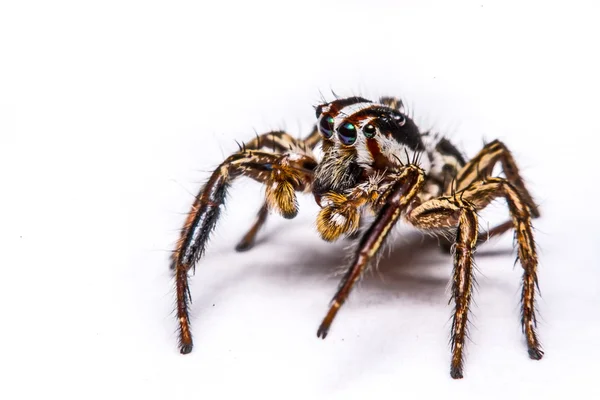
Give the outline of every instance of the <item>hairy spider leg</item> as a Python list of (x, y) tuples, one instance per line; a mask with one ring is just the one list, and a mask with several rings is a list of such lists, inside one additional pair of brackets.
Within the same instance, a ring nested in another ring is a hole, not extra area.
[[(460, 170), (457, 177), (457, 186), (458, 190), (469, 188), (476, 180), (493, 181), (487, 178), (493, 173), (494, 166), (500, 161), (507, 181), (512, 189), (504, 189), (507, 193), (505, 196), (508, 203), (512, 218), (479, 236), (478, 242), (483, 242), (489, 237), (499, 235), (513, 228), (516, 232), (516, 237), (519, 244), (519, 258), (525, 270), (525, 274), (523, 278), (522, 309), (522, 322), (523, 328), (526, 333), (530, 357), (534, 359), (542, 359), (543, 353), (540, 349), (533, 326), (527, 329), (527, 325), (535, 325), (534, 293), (537, 282), (536, 272), (537, 264), (537, 257), (531, 231), (531, 219), (540, 217), (539, 209), (525, 185), (512, 154), (505, 144), (498, 140), (494, 140), (486, 145), (483, 149)], [(524, 222), (520, 225), (515, 222), (515, 215), (520, 215)], [(520, 227), (524, 224), (527, 228), (525, 232), (519, 232)]]
[(234, 179), (240, 176), (246, 176), (266, 185), (266, 194), (270, 208), (273, 208), (287, 218), (293, 217), (298, 212), (295, 191), (303, 191), (310, 187), (312, 180), (312, 170), (317, 162), (309, 156), (297, 155), (293, 160), (284, 155), (255, 150), (242, 150), (227, 158), (213, 173), (198, 195), (187, 218), (172, 256), (172, 266), (175, 270), (177, 305), (177, 313), (180, 329), (179, 341), (180, 353), (185, 354), (191, 352), (193, 345), (190, 327), (189, 306), (191, 299), (188, 281), (188, 271), (195, 266), (203, 254), (210, 235), (216, 224), (220, 214), (220, 208), (224, 204), (227, 190)]
[[(245, 144), (246, 149), (269, 149), (275, 153), (284, 153), (290, 151), (290, 149), (297, 149), (311, 156), (311, 152), (322, 138), (315, 124), (311, 133), (303, 140), (299, 140), (286, 133), (281, 131), (271, 132), (258, 136), (251, 141)], [(236, 251), (246, 251), (252, 248), (255, 242), (256, 236), (265, 223), (268, 217), (269, 209), (266, 200), (259, 210), (253, 223), (235, 247)]]
[(485, 181), (465, 190), (464, 197), (470, 199), (479, 210), (484, 207), (495, 198), (504, 197), (507, 202), (513, 225), (518, 248), (518, 258), (524, 270), (522, 280), (521, 307), (522, 316), (521, 321), (522, 327), (527, 339), (528, 351), (530, 358), (538, 360), (544, 356), (535, 329), (537, 322), (535, 311), (535, 293), (538, 286), (537, 272), (538, 260), (535, 243), (533, 236), (532, 217), (531, 211), (522, 193), (508, 180), (501, 178), (489, 178)]
[(395, 97), (385, 96), (379, 98), (379, 102), (382, 104), (386, 105), (391, 108), (395, 110), (400, 111), (403, 107), (403, 101)]
[(329, 311), (323, 320), (317, 332), (318, 337), (325, 338), (336, 315), (340, 308), (346, 300), (355, 283), (359, 280), (369, 263), (378, 252), (390, 231), (408, 206), (416, 197), (422, 187), (425, 180), (424, 171), (415, 165), (407, 165), (401, 171), (397, 179), (391, 186), (382, 207), (373, 223), (361, 238), (353, 261), (339, 285), (338, 290), (331, 302)]
[(269, 213), (269, 207), (267, 202), (265, 201), (259, 210), (252, 225), (235, 247), (235, 250), (239, 252), (245, 251), (251, 249), (254, 245), (256, 236), (258, 232), (265, 223)]
[(316, 125), (314, 125), (312, 130), (310, 134), (303, 140), (303, 142), (308, 148), (313, 149), (321, 142), (322, 137)]
[(451, 331), (451, 346), (452, 350), (451, 375), (455, 379), (462, 378), (463, 358), (463, 350), (467, 330), (469, 306), (472, 292), (473, 270), (473, 254), (477, 243), (478, 229), (478, 221), (475, 207), (467, 200), (467, 196), (456, 194), (455, 196), (433, 199), (426, 202), (414, 209), (407, 215), (407, 219), (416, 227), (422, 229), (433, 229), (457, 226), (456, 234), (453, 248), (454, 268), (453, 272), (452, 295), (455, 305)]
[(540, 360), (543, 355), (535, 330), (536, 319), (535, 314), (535, 291), (537, 284), (537, 258), (532, 231), (530, 211), (522, 195), (508, 180), (501, 178), (489, 178), (484, 181), (473, 181), (470, 186), (454, 195), (430, 200), (417, 207), (407, 215), (407, 219), (416, 227), (422, 229), (430, 229), (458, 226), (455, 243), (452, 294), (455, 305), (452, 327), (451, 340), (452, 346), (451, 376), (456, 379), (463, 378), (463, 350), (467, 330), (469, 306), (471, 295), (473, 268), (472, 259), (477, 240), (477, 211), (482, 210), (495, 198), (503, 197), (507, 200), (517, 238), (519, 259), (524, 269), (522, 296), (522, 325), (526, 336), (530, 358)]
[[(513, 156), (505, 144), (498, 140), (494, 140), (488, 144), (458, 172), (455, 189), (458, 191), (466, 188), (476, 181), (484, 179), (492, 175), (495, 165), (500, 162), (507, 179), (521, 194), (524, 202), (530, 210), (531, 217), (536, 218), (540, 217), (540, 212), (531, 195), (525, 185)], [(482, 232), (479, 236), (478, 242), (483, 242), (490, 238), (501, 234), (509, 230), (513, 227), (513, 221), (509, 220), (485, 232)], [(446, 195), (451, 194), (447, 191)]]

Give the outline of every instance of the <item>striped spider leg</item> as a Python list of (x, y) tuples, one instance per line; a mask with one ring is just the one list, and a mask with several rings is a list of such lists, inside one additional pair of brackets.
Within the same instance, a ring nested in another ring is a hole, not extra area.
[(179, 323), (179, 347), (182, 354), (191, 352), (193, 345), (188, 307), (191, 297), (188, 282), (188, 274), (203, 255), (208, 239), (218, 220), (229, 187), (236, 178), (245, 176), (265, 184), (266, 201), (259, 214), (259, 220), (246, 236), (246, 243), (251, 244), (254, 236), (264, 221), (268, 210), (274, 210), (286, 218), (292, 218), (296, 216), (298, 208), (295, 192), (310, 190), (313, 178), (313, 171), (317, 164), (311, 150), (312, 144), (315, 140), (314, 135), (309, 136), (308, 141), (296, 140), (285, 132), (277, 131), (260, 135), (230, 156), (217, 167), (199, 193), (194, 202), (183, 227), (172, 258), (171, 268), (175, 270), (177, 306), (177, 315)]
[[(540, 217), (540, 212), (532, 197), (526, 187), (511, 153), (505, 145), (500, 140), (495, 140), (483, 146), (485, 147), (461, 169), (457, 171), (454, 188), (449, 187), (445, 190), (445, 194), (449, 196), (451, 190), (462, 190), (478, 180), (491, 176), (494, 168), (499, 162), (502, 166), (502, 169), (508, 181), (518, 190), (522, 197), (523, 202), (528, 209), (532, 218), (536, 218)], [(502, 234), (513, 228), (514, 225), (511, 219), (479, 235), (478, 243), (485, 242), (488, 238)]]
[[(436, 146), (439, 154), (433, 154), (433, 158), (441, 158), (441, 163), (446, 173), (442, 175), (445, 183), (438, 182), (443, 188), (443, 194), (448, 195), (465, 188), (476, 180), (491, 176), (495, 166), (500, 163), (508, 181), (522, 194), (524, 202), (529, 209), (532, 218), (538, 218), (540, 214), (539, 210), (525, 186), (516, 163), (510, 151), (501, 141), (495, 140), (485, 145), (483, 149), (472, 159), (466, 162), (463, 157), (451, 144), (447, 139), (441, 139)], [(481, 244), (491, 238), (503, 234), (514, 227), (512, 220), (508, 220), (484, 232), (479, 233), (477, 243)], [(442, 247), (449, 251), (451, 243), (447, 243), (446, 238), (440, 238)]]
[[(351, 265), (344, 276), (331, 302), (330, 307), (317, 332), (317, 336), (324, 339), (327, 335), (330, 327), (337, 313), (348, 297), (353, 286), (360, 278), (380, 249), (389, 233), (401, 216), (416, 197), (424, 182), (425, 177), (423, 171), (415, 165), (408, 165), (399, 174), (382, 197), (383, 205), (378, 208), (377, 218), (361, 237)], [(327, 210), (326, 215), (333, 215), (329, 221), (333, 221), (345, 211), (345, 205), (333, 203)], [(324, 232), (320, 233), (328, 239), (333, 235), (323, 228)], [(344, 225), (349, 231), (356, 223)], [(354, 208), (353, 212), (358, 216), (358, 211)], [(337, 228), (342, 224), (335, 224)]]
[(537, 282), (537, 258), (531, 223), (531, 212), (526, 202), (526, 197), (515, 186), (506, 179), (493, 177), (471, 182), (467, 187), (453, 195), (432, 199), (411, 210), (407, 215), (407, 220), (416, 227), (425, 230), (453, 227), (457, 226), (454, 250), (454, 269), (452, 291), (455, 307), (451, 336), (452, 350), (451, 377), (456, 378), (463, 378), (463, 351), (467, 328), (469, 307), (472, 291), (473, 267), (473, 257), (478, 235), (478, 225), (477, 212), (485, 208), (494, 198), (503, 197), (507, 201), (517, 239), (519, 259), (524, 269), (522, 297), (522, 324), (526, 336), (529, 356), (536, 360), (542, 359), (543, 353), (535, 331), (536, 320), (534, 307)]

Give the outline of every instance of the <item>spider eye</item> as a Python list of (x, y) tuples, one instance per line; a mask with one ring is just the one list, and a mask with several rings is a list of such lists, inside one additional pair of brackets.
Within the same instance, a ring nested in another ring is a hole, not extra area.
[(375, 136), (376, 132), (376, 130), (375, 126), (371, 124), (367, 124), (363, 129), (364, 134), (367, 138), (371, 138)]
[(344, 123), (338, 130), (338, 134), (343, 144), (348, 145), (352, 145), (356, 141), (357, 135), (357, 131), (355, 126), (351, 123)]
[(333, 135), (334, 119), (333, 117), (326, 115), (321, 118), (321, 120), (319, 124), (319, 128), (324, 137), (329, 138)]
[(404, 115), (400, 114), (394, 114), (394, 120), (400, 125), (404, 125), (405, 121), (405, 119)]

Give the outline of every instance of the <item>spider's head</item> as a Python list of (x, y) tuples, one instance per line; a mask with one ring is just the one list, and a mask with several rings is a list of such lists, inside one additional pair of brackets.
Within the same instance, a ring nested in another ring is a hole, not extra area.
[(323, 138), (324, 158), (316, 172), (315, 190), (319, 192), (344, 190), (355, 185), (363, 174), (374, 170), (378, 171), (396, 168), (403, 164), (410, 163), (424, 148), (419, 130), (413, 121), (406, 115), (401, 100), (381, 98), (379, 104), (360, 97), (349, 97), (316, 106), (317, 126)]
[[(316, 106), (317, 127), (323, 138), (324, 149), (337, 148), (344, 152), (359, 152), (365, 149), (371, 153), (371, 158), (376, 159), (378, 153), (393, 148), (398, 151), (403, 147), (412, 152), (422, 150), (423, 146), (419, 130), (412, 119), (405, 114), (403, 105), (400, 100), (389, 98), (381, 98), (379, 104), (360, 97), (349, 97)], [(366, 158), (360, 162), (366, 162)], [(379, 147), (378, 151), (375, 147)]]

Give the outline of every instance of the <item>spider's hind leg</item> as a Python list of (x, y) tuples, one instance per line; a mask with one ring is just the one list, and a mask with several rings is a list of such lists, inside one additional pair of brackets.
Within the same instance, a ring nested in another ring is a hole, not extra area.
[(227, 191), (234, 179), (240, 176), (246, 176), (266, 185), (266, 195), (270, 207), (289, 219), (297, 214), (297, 204), (295, 191), (305, 191), (312, 183), (312, 170), (317, 163), (309, 155), (295, 154), (293, 158), (288, 154), (275, 154), (264, 151), (243, 149), (229, 157), (215, 170), (196, 198), (189, 213), (172, 256), (172, 267), (175, 271), (177, 306), (177, 315), (179, 323), (179, 347), (182, 354), (190, 353), (193, 348), (188, 307), (191, 297), (188, 282), (188, 273), (195, 265), (204, 253), (207, 242), (219, 218), (221, 208), (225, 202)]
[(259, 210), (256, 217), (254, 222), (250, 228), (247, 232), (238, 243), (234, 249), (239, 252), (246, 251), (250, 249), (254, 246), (256, 236), (259, 231), (266, 221), (268, 216), (269, 212), (268, 204), (265, 202)]

